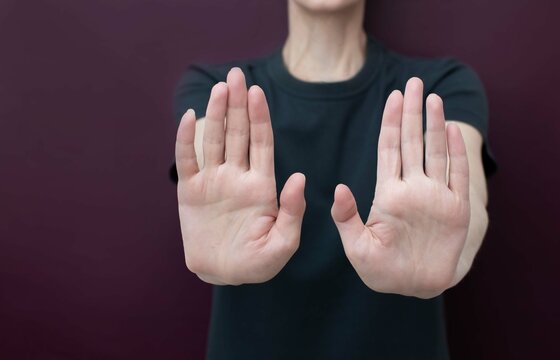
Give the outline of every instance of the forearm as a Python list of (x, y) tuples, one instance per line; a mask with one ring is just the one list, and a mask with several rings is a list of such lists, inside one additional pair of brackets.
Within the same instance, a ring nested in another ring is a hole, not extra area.
[(483, 241), (489, 222), (488, 214), (486, 209), (488, 201), (488, 193), (486, 179), (482, 161), (481, 152), (483, 141), (482, 137), (478, 131), (470, 125), (459, 121), (449, 121), (457, 124), (460, 128), (466, 145), (469, 163), (469, 173), (470, 181), (469, 190), (470, 210), (471, 214), (468, 229), (468, 234), (459, 260), (454, 278), (451, 286), (454, 286), (461, 281), (471, 268), (475, 257)]
[(486, 200), (475, 188), (471, 186), (470, 191), (470, 200), (471, 214), (467, 238), (459, 259), (456, 273), (452, 285), (454, 286), (461, 281), (471, 268), (475, 257), (482, 243), (488, 227), (489, 220), (488, 213), (486, 209)]

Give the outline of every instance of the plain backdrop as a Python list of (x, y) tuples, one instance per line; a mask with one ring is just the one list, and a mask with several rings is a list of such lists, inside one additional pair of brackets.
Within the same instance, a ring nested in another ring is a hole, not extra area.
[[(174, 185), (168, 179), (167, 171), (173, 157), (175, 129), (170, 102), (177, 80), (188, 64), (194, 61), (214, 63), (263, 55), (281, 45), (287, 34), (286, 0), (85, 0), (0, 0), (0, 359), (200, 359), (204, 355), (211, 299), (210, 287), (188, 272), (184, 264)], [(558, 17), (560, 7), (555, 0), (369, 0), (366, 29), (395, 51), (418, 56), (454, 56), (475, 68), (485, 84), (490, 104), (490, 145), (499, 163), (499, 172), (489, 180), (490, 230), (469, 276), (446, 294), (448, 333), (452, 359), (501, 359), (560, 358), (558, 339), (560, 325), (559, 252), (560, 127)]]

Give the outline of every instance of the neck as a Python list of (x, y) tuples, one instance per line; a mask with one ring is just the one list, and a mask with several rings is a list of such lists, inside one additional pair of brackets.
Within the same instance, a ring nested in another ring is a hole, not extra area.
[(330, 82), (343, 81), (351, 78), (359, 72), (365, 62), (366, 44), (367, 37), (363, 28), (364, 2), (359, 2), (346, 8), (330, 12), (312, 12), (304, 8), (293, 1), (289, 1), (288, 9), (289, 21), (289, 34), (282, 51), (284, 62), (291, 74), (301, 80), (313, 82)]

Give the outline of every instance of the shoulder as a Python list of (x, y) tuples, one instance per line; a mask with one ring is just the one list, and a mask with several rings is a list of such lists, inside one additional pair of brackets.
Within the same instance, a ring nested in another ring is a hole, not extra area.
[(394, 71), (396, 77), (404, 85), (409, 78), (414, 77), (419, 77), (424, 83), (426, 92), (446, 93), (454, 90), (458, 90), (467, 88), (480, 92), (484, 92), (484, 86), (479, 76), (471, 66), (453, 57), (437, 57), (433, 58), (404, 55), (391, 50), (386, 50), (386, 66)]
[(247, 78), (248, 85), (250, 85), (251, 80), (255, 71), (262, 69), (271, 55), (269, 54), (265, 56), (245, 59), (239, 59), (218, 63), (211, 63), (195, 62), (187, 66), (182, 75), (178, 86), (189, 84), (195, 84), (201, 86), (211, 87), (215, 84), (221, 81), (225, 81), (228, 73), (233, 67), (239, 67), (244, 73)]
[[(445, 57), (433, 58), (406, 56), (387, 49), (386, 54), (386, 68), (396, 80), (398, 88), (404, 90), (407, 79), (416, 76), (424, 81), (424, 97), (431, 93), (435, 93), (443, 99), (446, 119), (459, 122), (469, 138), (465, 142), (475, 144), (474, 148), (479, 149), (480, 138), (483, 142), (482, 161), (487, 176), (491, 176), (497, 170), (497, 163), (488, 143), (489, 114), (487, 97), (483, 83), (476, 71), (469, 65), (453, 57)], [(470, 125), (467, 129), (463, 124)]]
[(406, 82), (412, 77), (418, 77), (424, 82), (424, 97), (431, 93), (437, 94), (444, 100), (446, 114), (452, 119), (459, 119), (479, 124), (482, 133), (485, 134), (488, 114), (488, 107), (485, 88), (479, 76), (471, 66), (453, 57), (439, 57), (435, 58), (408, 56), (389, 50), (385, 50), (385, 71), (390, 73), (397, 89), (404, 90)]
[(406, 82), (410, 78), (414, 76), (419, 77), (423, 81), (426, 92), (434, 92), (442, 96), (458, 91), (468, 90), (484, 94), (484, 86), (480, 78), (474, 69), (469, 65), (453, 57), (428, 58), (418, 57), (410, 57), (399, 55), (397, 61), (401, 67), (402, 81)]
[(216, 64), (196, 62), (188, 65), (181, 75), (174, 91), (173, 104), (175, 118), (178, 123), (185, 111), (189, 108), (193, 108), (198, 116), (204, 116), (212, 87), (220, 81), (226, 81), (227, 75), (231, 68), (238, 67), (242, 69), (246, 77), (247, 86), (250, 86), (256, 83), (256, 74), (261, 71), (270, 55), (264, 57), (241, 60), (235, 60)]

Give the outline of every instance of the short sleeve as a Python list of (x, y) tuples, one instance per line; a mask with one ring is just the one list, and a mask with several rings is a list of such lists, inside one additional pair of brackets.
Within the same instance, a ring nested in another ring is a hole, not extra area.
[(464, 122), (479, 130), (483, 138), (482, 155), (483, 164), (486, 177), (488, 178), (494, 174), (498, 168), (495, 156), (492, 152), (488, 139), (489, 120), (488, 119), (488, 104), (483, 84), (474, 70), (470, 67), (457, 61), (448, 58), (443, 64), (441, 72), (435, 72), (439, 75), (430, 91), (437, 94), (444, 100), (444, 110), (446, 119)]
[[(204, 117), (206, 109), (209, 99), (211, 90), (214, 85), (220, 81), (217, 75), (212, 72), (209, 66), (194, 64), (189, 66), (180, 79), (175, 91), (173, 102), (173, 112), (177, 126), (178, 126), (184, 113), (191, 107), (195, 112), (197, 119)], [(173, 159), (169, 172), (170, 179), (175, 183), (179, 181), (175, 162)]]

